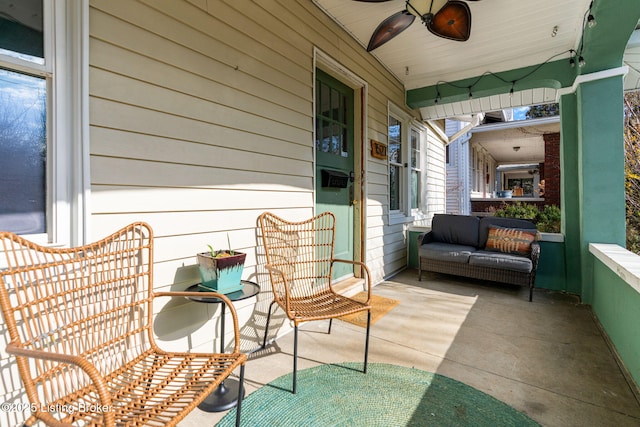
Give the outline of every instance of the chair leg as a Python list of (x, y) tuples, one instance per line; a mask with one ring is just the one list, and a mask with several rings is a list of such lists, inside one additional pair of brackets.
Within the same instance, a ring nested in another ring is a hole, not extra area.
[(240, 368), (239, 386), (238, 393), (238, 399), (236, 409), (236, 427), (240, 427), (241, 411), (242, 402), (244, 394), (244, 375), (245, 365), (243, 364)]
[(293, 372), (293, 389), (292, 387), (293, 394), (296, 394), (297, 376), (297, 359), (298, 337), (298, 327), (297, 323), (294, 327), (294, 351)]
[(366, 332), (365, 349), (364, 362), (364, 366), (363, 373), (365, 373), (365, 375), (367, 371), (368, 359), (368, 354), (369, 342), (370, 330), (371, 312), (372, 311), (368, 310), (367, 315), (367, 327)]
[(334, 319), (330, 318), (329, 321), (328, 334), (332, 333), (331, 332), (332, 324), (332, 320)]
[(268, 314), (266, 323), (265, 328), (265, 333), (264, 335), (262, 348), (264, 348), (266, 347), (266, 343), (268, 331), (269, 324), (270, 322), (270, 318), (273, 306), (276, 301), (274, 300), (273, 300), (270, 305), (268, 310)]

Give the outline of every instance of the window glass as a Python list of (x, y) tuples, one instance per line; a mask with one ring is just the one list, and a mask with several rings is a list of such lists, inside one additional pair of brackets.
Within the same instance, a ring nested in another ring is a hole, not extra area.
[(411, 131), (411, 199), (411, 209), (419, 209), (419, 199), (421, 188), (420, 157), (421, 159), (420, 150), (420, 134), (417, 130), (412, 128)]
[(402, 145), (401, 140), (402, 126), (401, 122), (397, 119), (393, 117), (389, 117), (389, 131), (388, 129), (389, 137), (389, 161), (395, 163), (400, 163), (402, 160)]
[(389, 120), (388, 134), (389, 142), (389, 161), (390, 165), (389, 174), (390, 206), (390, 211), (400, 210), (402, 206), (402, 175), (403, 168), (401, 163), (402, 157), (402, 123), (396, 118), (390, 115)]
[(316, 149), (322, 152), (344, 157), (348, 157), (348, 140), (347, 107), (346, 96), (336, 89), (331, 87), (323, 81), (317, 80), (317, 86), (319, 89), (317, 93), (316, 138)]
[(46, 97), (46, 79), (0, 69), (0, 201), (0, 229), (21, 234), (33, 234), (46, 232)]
[(8, 2), (6, 1), (0, 2), (0, 54), (11, 56), (24, 60), (40, 64), (44, 63), (43, 11), (43, 2), (36, 0), (26, 1), (25, 0)]

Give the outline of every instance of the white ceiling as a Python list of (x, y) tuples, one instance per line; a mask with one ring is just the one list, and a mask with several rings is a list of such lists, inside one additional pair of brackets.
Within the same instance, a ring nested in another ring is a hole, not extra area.
[[(465, 42), (451, 41), (432, 35), (417, 18), (410, 27), (387, 43), (372, 52), (408, 89), (434, 85), (445, 76), (448, 82), (480, 75), (487, 71), (498, 72), (541, 63), (553, 56), (577, 47), (581, 33), (584, 15), (588, 8), (591, 0), (544, 0), (528, 1), (506, 0), (467, 1), (472, 13), (471, 37)], [(405, 9), (405, 0), (394, 0), (381, 3), (372, 3), (349, 0), (313, 0), (330, 16), (340, 23), (365, 47), (378, 24), (390, 15)], [(556, 37), (551, 35), (557, 25)], [(567, 52), (563, 57), (570, 58)]]
[[(447, 40), (431, 34), (418, 19), (405, 31), (371, 53), (404, 84), (407, 90), (435, 85), (440, 81), (453, 81), (480, 76), (488, 72), (494, 73), (536, 65), (551, 60), (569, 59), (569, 49), (576, 49), (580, 43), (585, 17), (592, 0), (537, 0), (533, 1), (499, 0), (468, 1), (472, 14), (471, 37), (465, 42)], [(379, 3), (348, 0), (312, 0), (366, 48), (371, 35), (381, 21), (395, 13), (405, 9), (405, 0), (393, 0)], [(421, 108), (421, 112), (424, 118), (434, 119), (521, 106), (539, 104), (556, 101), (556, 90), (547, 88), (529, 90), (501, 95)], [(632, 70), (627, 79), (627, 90), (639, 88), (640, 84), (640, 38), (631, 46), (625, 59)]]
[(41, 32), (43, 27), (42, 4), (41, 0), (0, 0), (0, 17), (13, 21), (18, 22), (28, 27)]
[[(477, 127), (472, 130), (471, 143), (489, 153), (500, 164), (543, 163), (545, 151), (543, 135), (549, 133), (555, 133), (560, 131), (560, 123), (559, 116), (549, 118), (533, 119), (519, 122), (497, 123)], [(516, 151), (513, 147), (519, 147)]]

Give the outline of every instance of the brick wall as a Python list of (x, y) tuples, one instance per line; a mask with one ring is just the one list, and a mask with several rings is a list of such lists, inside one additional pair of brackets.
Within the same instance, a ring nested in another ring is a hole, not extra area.
[(550, 133), (543, 135), (545, 146), (545, 159), (544, 166), (540, 171), (540, 180), (545, 179), (545, 192), (544, 196), (546, 205), (555, 205), (560, 207), (560, 133)]

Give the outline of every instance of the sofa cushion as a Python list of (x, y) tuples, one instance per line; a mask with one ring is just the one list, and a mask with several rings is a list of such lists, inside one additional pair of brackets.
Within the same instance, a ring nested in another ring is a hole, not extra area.
[(472, 252), (476, 251), (476, 248), (472, 246), (459, 245), (447, 243), (435, 242), (422, 245), (419, 249), (419, 257), (436, 260), (447, 261), (458, 263), (467, 263)]
[(487, 216), (480, 219), (479, 226), (479, 235), (478, 248), (485, 248), (488, 236), (489, 227), (494, 226), (509, 228), (514, 228), (530, 230), (536, 230), (536, 225), (530, 221), (522, 219)]
[(532, 261), (528, 258), (524, 256), (482, 250), (471, 253), (468, 261), (470, 265), (481, 266), (515, 271), (529, 273), (532, 271), (533, 265)]
[(537, 231), (531, 230), (512, 228), (507, 228), (495, 226), (490, 226), (486, 245), (484, 249), (490, 251), (494, 251), (519, 255), (528, 255), (531, 251), (531, 245), (536, 239)]
[(431, 229), (434, 241), (468, 246), (472, 246), (476, 248), (480, 247), (478, 244), (478, 239), (480, 219), (474, 216), (441, 214), (437, 214), (433, 217)]

